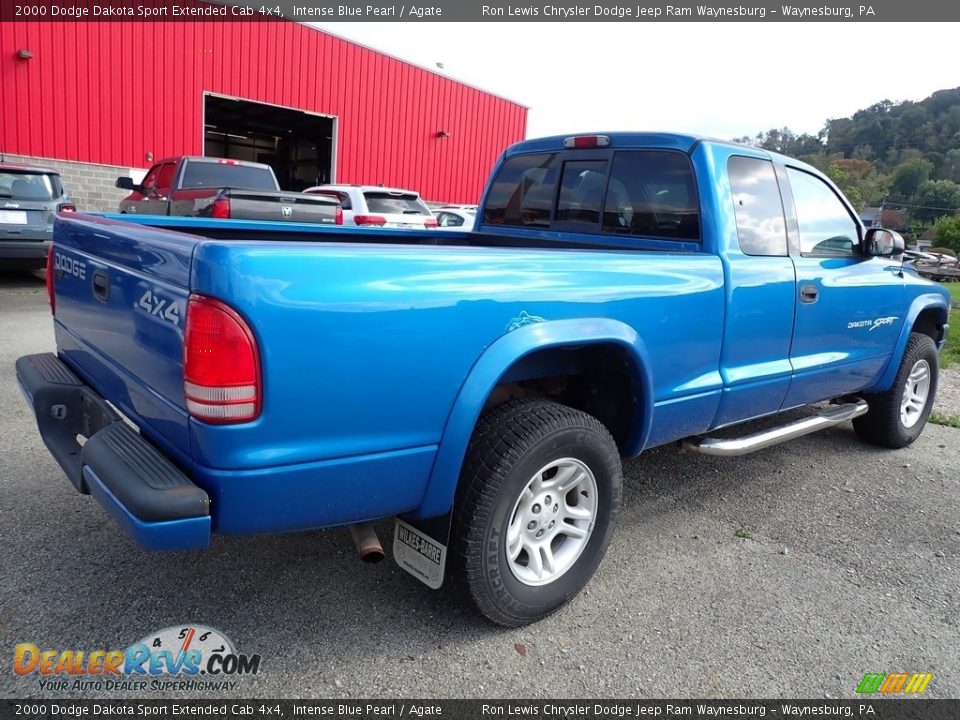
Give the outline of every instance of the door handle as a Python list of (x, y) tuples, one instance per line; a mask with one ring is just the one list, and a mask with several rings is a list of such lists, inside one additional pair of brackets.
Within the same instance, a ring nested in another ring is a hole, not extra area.
[(800, 288), (800, 300), (804, 303), (814, 303), (817, 301), (819, 293), (817, 286), (811, 285), (805, 285)]
[(108, 302), (110, 295), (110, 285), (108, 277), (106, 273), (102, 271), (96, 271), (93, 276), (93, 288), (95, 297), (104, 302)]

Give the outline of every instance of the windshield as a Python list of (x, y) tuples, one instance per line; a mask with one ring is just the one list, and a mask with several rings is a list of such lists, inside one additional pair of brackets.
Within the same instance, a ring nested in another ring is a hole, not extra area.
[(267, 167), (262, 167), (214, 162), (187, 162), (180, 188), (232, 188), (258, 190), (274, 192), (279, 190), (271, 170)]
[(406, 193), (372, 192), (368, 191), (364, 193), (369, 211), (374, 213), (395, 214), (417, 214), (430, 215), (430, 211), (416, 194)]
[(0, 170), (0, 198), (19, 200), (49, 200), (59, 198), (62, 194), (62, 186), (58, 176), (42, 173), (35, 173), (5, 170)]

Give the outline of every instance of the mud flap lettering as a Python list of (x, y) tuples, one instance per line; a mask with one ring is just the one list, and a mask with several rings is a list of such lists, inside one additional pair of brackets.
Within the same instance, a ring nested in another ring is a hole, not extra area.
[(432, 589), (439, 589), (443, 582), (446, 559), (447, 547), (425, 533), (397, 517), (395, 524), (393, 547), (394, 558), (398, 565)]

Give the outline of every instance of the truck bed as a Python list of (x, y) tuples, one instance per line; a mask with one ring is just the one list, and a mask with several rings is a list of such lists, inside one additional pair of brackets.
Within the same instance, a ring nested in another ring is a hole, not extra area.
[[(702, 432), (720, 397), (720, 374), (703, 375), (704, 366), (717, 368), (723, 312), (723, 275), (719, 257), (703, 253), (643, 253), (609, 250), (434, 245), (436, 241), (467, 242), (471, 236), (410, 231), (325, 229), (266, 223), (247, 226), (163, 217), (162, 224), (195, 231), (191, 234), (117, 221), (110, 218), (78, 215), (57, 224), (57, 252), (82, 267), (87, 278), (99, 273), (110, 287), (108, 299), (94, 297), (90, 282), (70, 275), (57, 278), (55, 329), (59, 356), (78, 376), (110, 400), (207, 492), (212, 500), (214, 530), (227, 533), (267, 532), (326, 526), (417, 510), (425, 515), (446, 513), (447, 507), (432, 507), (426, 492), (431, 475), (445, 471), (437, 450), (464, 382), (482, 352), (500, 343), (516, 342), (547, 318), (555, 330), (580, 339), (602, 330), (629, 344), (639, 335), (675, 349), (669, 356), (651, 354), (655, 431), (629, 439), (628, 455), (664, 439)], [(234, 426), (209, 425), (187, 416), (183, 387), (183, 314), (190, 294), (222, 299), (249, 323), (262, 353), (263, 411), (256, 421)], [(272, 474), (270, 484), (257, 480), (263, 471)], [(361, 508), (355, 501), (359, 488), (366, 499)], [(650, 299), (656, 299), (657, 314), (647, 310)], [(235, 239), (210, 238), (230, 231)], [(247, 229), (257, 239), (241, 239)]]

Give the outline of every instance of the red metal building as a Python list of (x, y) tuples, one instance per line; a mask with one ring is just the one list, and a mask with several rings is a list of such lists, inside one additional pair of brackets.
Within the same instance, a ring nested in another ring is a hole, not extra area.
[(0, 22), (0, 153), (117, 166), (148, 167), (154, 159), (181, 154), (217, 155), (270, 162), (287, 190), (325, 181), (393, 185), (418, 189), (426, 199), (449, 202), (476, 202), (493, 162), (507, 145), (525, 136), (526, 107), (305, 25), (286, 21), (248, 22), (43, 22)]

